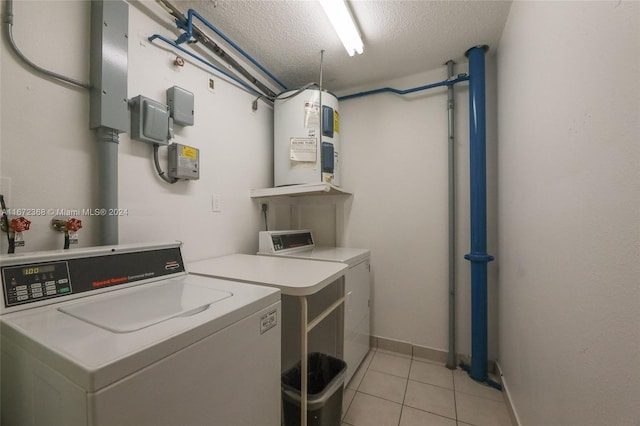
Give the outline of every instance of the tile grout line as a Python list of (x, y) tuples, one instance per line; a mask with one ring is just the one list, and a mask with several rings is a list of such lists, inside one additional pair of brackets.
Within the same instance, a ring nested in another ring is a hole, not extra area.
[(457, 406), (457, 394), (455, 382), (455, 378), (454, 371), (456, 370), (451, 370), (452, 379), (454, 396), (454, 405), (456, 421), (456, 426), (458, 426), (459, 421), (458, 417)]
[[(346, 419), (347, 414), (352, 405), (356, 395), (357, 395), (357, 390), (354, 390), (354, 395), (350, 402), (345, 410), (344, 415), (341, 416), (341, 422), (344, 422), (344, 419)], [(343, 393), (343, 397), (344, 399), (344, 395)]]
[[(471, 396), (483, 399), (483, 400), (487, 400), (497, 402), (504, 402), (504, 399), (501, 391), (495, 390), (495, 392), (500, 392), (501, 396), (501, 400), (499, 401), (495, 399), (481, 395), (460, 390), (456, 390), (455, 387), (455, 374), (453, 374), (454, 380), (454, 391), (469, 396)], [(495, 389), (489, 387), (489, 386), (478, 383), (478, 385), (485, 387), (488, 389), (494, 390)], [(463, 370), (455, 369), (454, 371), (459, 371), (463, 374), (468, 374)]]
[(406, 394), (407, 394), (409, 378), (413, 361), (413, 359), (411, 359), (409, 371), (407, 375), (407, 379), (405, 384), (405, 388), (402, 401), (400, 416), (398, 420), (398, 426), (400, 426), (400, 424), (405, 407)]
[[(455, 385), (453, 382), (453, 372), (451, 371), (452, 378), (452, 382), (454, 389), (451, 389), (430, 383), (424, 382), (417, 380), (413, 380), (414, 382), (427, 385), (432, 386), (454, 392), (454, 408), (455, 418), (453, 419), (444, 415), (426, 410), (419, 408), (412, 407), (406, 406), (416, 410), (447, 419), (455, 421), (457, 426), (458, 422), (457, 413), (457, 409), (455, 395)], [(407, 389), (408, 387), (408, 382), (413, 379), (408, 378), (407, 383)], [(412, 361), (411, 366), (412, 368), (414, 359), (412, 356)], [(405, 407), (404, 400), (403, 401), (403, 408)], [(414, 361), (420, 362), (424, 362), (419, 360)], [(406, 390), (405, 392), (405, 399), (406, 397)], [(435, 363), (431, 365), (436, 365)], [(446, 366), (443, 367), (446, 368)]]
[[(370, 369), (371, 368), (367, 368), (363, 377), (363, 379), (358, 386), (358, 389), (356, 390), (356, 394), (359, 393), (383, 400), (389, 402), (390, 402), (404, 406), (404, 400), (406, 396), (407, 384), (405, 384), (405, 388), (403, 396), (403, 400), (401, 403), (385, 398), (381, 396), (372, 394), (364, 391), (360, 391), (359, 389), (362, 384), (362, 381), (364, 381), (364, 378)], [(402, 377), (378, 371), (379, 370), (370, 370), (382, 374), (386, 374), (396, 378), (402, 378)], [(408, 383), (409, 378), (406, 378), (407, 382)], [(354, 397), (355, 400), (355, 394)], [(352, 402), (353, 404), (353, 399)]]
[[(400, 415), (398, 418), (398, 426), (399, 426), (402, 418), (402, 414), (405, 406), (404, 403), (406, 396), (407, 389), (408, 385), (408, 377), (410, 373), (412, 358), (410, 364), (410, 368), (406, 378), (392, 374), (376, 370), (370, 367), (372, 362), (375, 355), (371, 357), (369, 364), (367, 366), (363, 379), (358, 386), (358, 391), (357, 389), (356, 394), (359, 392), (366, 395), (386, 401), (393, 403), (398, 404), (397, 402), (382, 397), (377, 395), (373, 395), (366, 392), (359, 391), (360, 386), (362, 385), (362, 381), (364, 381), (364, 378), (369, 371), (373, 371), (382, 374), (386, 374), (393, 377), (401, 378), (406, 380), (405, 385), (402, 402), (398, 405), (401, 405)], [(377, 353), (377, 350), (374, 352)], [(355, 394), (354, 397), (355, 400)]]
[(358, 393), (362, 393), (364, 395), (370, 396), (384, 401), (389, 402), (400, 405), (405, 405), (402, 403), (398, 403), (400, 402), (395, 401), (376, 395), (362, 391), (358, 391)]
[[(371, 367), (374, 358), (378, 351), (372, 347), (371, 355), (364, 371), (362, 378), (355, 389), (351, 388), (354, 392), (354, 396), (351, 401), (345, 412), (345, 419), (347, 413), (350, 409), (357, 395), (362, 394), (398, 405), (398, 402), (376, 395), (365, 392), (360, 390), (365, 377), (369, 371), (387, 375), (405, 380), (405, 387), (401, 406), (400, 415), (398, 419), (398, 426), (400, 426), (405, 407), (409, 407), (406, 403), (409, 382), (412, 368), (415, 362), (423, 363), (426, 361), (417, 360), (412, 357), (408, 358), (398, 356), (398, 358), (406, 359), (410, 359), (410, 368), (407, 377), (400, 376), (383, 371), (377, 370)], [(453, 389), (431, 383), (418, 380), (413, 381), (417, 383), (435, 387), (446, 390), (453, 391), (454, 395), (454, 419), (440, 414), (421, 409), (417, 410), (455, 421), (457, 426), (461, 425), (461, 421), (458, 417), (457, 399), (458, 393), (475, 397), (490, 401), (495, 401), (492, 399), (477, 395), (456, 390), (456, 381), (454, 372), (458, 370), (447, 370), (450, 372), (453, 386)], [(392, 353), (380, 352), (383, 354), (394, 356)], [(445, 368), (447, 366), (442, 366), (437, 364), (431, 364)], [(353, 426), (349, 423), (343, 421), (346, 425)]]
[(378, 373), (385, 374), (395, 377), (404, 379), (408, 379), (408, 377), (405, 377), (394, 374), (387, 372), (374, 369), (367, 369), (367, 371), (369, 370), (374, 371)]
[[(345, 419), (346, 419), (348, 413), (358, 393), (358, 389), (359, 389), (362, 383), (362, 380), (368, 371), (369, 370), (369, 366), (374, 356), (376, 351), (375, 348), (371, 348), (370, 351), (372, 354), (367, 365), (366, 365), (363, 377), (355, 388), (356, 389), (350, 389), (354, 391), (354, 395), (345, 411), (344, 416), (341, 416), (341, 423), (343, 423), (350, 425), (349, 423), (346, 423)], [(367, 354), (366, 357), (369, 357), (369, 354)], [(343, 397), (344, 399), (344, 395), (343, 393)], [(354, 375), (355, 377), (355, 372)]]
[[(451, 391), (455, 391), (455, 389), (450, 388), (427, 382), (424, 382), (420, 380), (410, 379), (408, 379), (418, 383), (431, 386), (436, 387), (440, 389), (443, 389)], [(398, 376), (393, 376), (396, 377)], [(484, 398), (487, 399), (489, 398)]]

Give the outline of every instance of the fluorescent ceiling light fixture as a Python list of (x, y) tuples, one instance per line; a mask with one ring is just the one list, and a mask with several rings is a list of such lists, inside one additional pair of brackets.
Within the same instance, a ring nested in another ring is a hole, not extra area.
[(320, 3), (343, 44), (349, 55), (352, 56), (356, 53), (363, 54), (363, 43), (354, 21), (344, 0), (319, 0)]

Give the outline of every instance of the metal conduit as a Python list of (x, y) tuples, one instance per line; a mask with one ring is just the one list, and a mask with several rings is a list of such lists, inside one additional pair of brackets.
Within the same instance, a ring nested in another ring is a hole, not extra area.
[[(196, 26), (192, 24), (192, 32), (195, 39), (225, 62), (265, 94), (270, 100), (277, 95), (265, 85), (254, 77), (236, 61), (231, 57), (217, 44), (212, 40), (201, 30)], [(164, 6), (171, 15), (175, 18), (176, 26), (181, 29), (186, 30), (188, 25), (188, 19), (175, 7), (167, 0), (157, 0), (160, 4)], [(188, 41), (186, 39), (180, 40), (184, 35), (177, 40), (180, 42)]]
[[(148, 38), (149, 42), (152, 42), (157, 39), (162, 41), (166, 43), (206, 65), (218, 72), (231, 79), (240, 85), (245, 89), (253, 94), (255, 94), (262, 98), (265, 98), (265, 96), (238, 78), (226, 72), (220, 68), (191, 52), (190, 52), (171, 40), (170, 40), (165, 37), (158, 34), (154, 34)], [(272, 100), (272, 98), (266, 97), (268, 99)]]
[(128, 4), (123, 0), (93, 0), (91, 4), (91, 81), (94, 88), (90, 94), (90, 128), (95, 129), (98, 146), (97, 150), (98, 206), (101, 213), (98, 223), (100, 245), (115, 245), (119, 243), (118, 215), (114, 213), (118, 207), (118, 160), (119, 134), (125, 132), (129, 126), (129, 115), (127, 106), (128, 46), (128, 29), (129, 25)]
[(387, 87), (348, 95), (338, 98), (339, 101), (387, 92), (402, 95), (444, 86), (447, 86), (448, 97), (447, 101), (448, 117), (448, 183), (449, 227), (449, 330), (449, 347), (446, 367), (450, 369), (455, 369), (457, 356), (455, 346), (456, 335), (455, 330), (456, 325), (455, 321), (456, 311), (455, 296), (456, 292), (455, 273), (455, 179), (455, 138), (454, 134), (455, 120), (454, 85), (460, 82), (467, 81), (471, 78), (465, 74), (460, 74), (454, 78), (454, 63), (451, 59), (447, 64), (448, 80), (404, 90)]
[[(456, 359), (456, 305), (455, 297), (456, 293), (455, 268), (455, 253), (456, 249), (455, 240), (455, 145), (454, 130), (455, 118), (454, 85), (449, 85), (447, 91), (448, 97), (447, 101), (448, 117), (448, 202), (449, 220), (448, 218), (449, 232), (448, 236), (449, 242), (449, 341), (448, 355), (446, 367), (450, 369), (456, 369), (457, 364)], [(455, 61), (450, 60), (445, 64), (447, 65), (448, 79), (453, 78)]]
[(118, 156), (119, 136), (118, 131), (104, 127), (97, 128), (98, 152), (98, 177), (99, 193), (98, 207), (107, 213), (100, 217), (99, 225), (100, 245), (118, 245), (118, 215), (108, 213), (118, 206)]
[(13, 0), (5, 0), (5, 16), (4, 23), (5, 31), (4, 31), (6, 39), (14, 52), (24, 63), (36, 71), (46, 76), (51, 77), (57, 80), (71, 84), (86, 89), (91, 89), (93, 85), (57, 73), (46, 69), (37, 65), (27, 58), (19, 49), (16, 44), (12, 34), (13, 20)]
[[(101, 211), (108, 212), (117, 208), (118, 204), (118, 151), (119, 135), (117, 130), (104, 127), (97, 127), (98, 151), (98, 182), (99, 186), (98, 197), (98, 206)], [(13, 0), (5, 0), (5, 27), (4, 34), (7, 41), (14, 52), (24, 63), (37, 72), (53, 79), (86, 89), (95, 89), (94, 85), (77, 80), (46, 69), (37, 65), (27, 58), (18, 48), (12, 35), (13, 19)], [(114, 214), (105, 214), (100, 216), (99, 225), (100, 242), (104, 245), (114, 245), (118, 243), (118, 217)], [(94, 2), (92, 6), (92, 18), (94, 8), (102, 8), (102, 2)], [(92, 50), (97, 48), (92, 44)], [(92, 63), (92, 77), (94, 72)]]
[(281, 87), (285, 90), (289, 89), (284, 84), (265, 68), (235, 43), (198, 13), (198, 12), (193, 9), (188, 9), (188, 21), (187, 30), (188, 38), (192, 38), (193, 26), (193, 17), (196, 17), (210, 29), (235, 49)]
[[(320, 63), (319, 86), (319, 108), (320, 118), (318, 126), (319, 135), (320, 147), (322, 147), (323, 135), (323, 118), (324, 110), (322, 101), (323, 81), (323, 64), (324, 50), (321, 50), (320, 55)], [(322, 177), (323, 169), (324, 168), (320, 167), (320, 173), (319, 175), (320, 181), (323, 181)], [(321, 150), (321, 157), (324, 155)]]

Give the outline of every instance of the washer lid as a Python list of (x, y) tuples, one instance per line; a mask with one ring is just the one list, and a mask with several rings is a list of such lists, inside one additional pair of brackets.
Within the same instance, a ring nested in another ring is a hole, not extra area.
[(182, 282), (170, 282), (151, 287), (145, 286), (136, 291), (115, 294), (112, 296), (61, 307), (59, 311), (83, 321), (116, 333), (130, 333), (173, 318), (190, 316), (206, 310), (213, 304), (232, 296), (232, 293)]

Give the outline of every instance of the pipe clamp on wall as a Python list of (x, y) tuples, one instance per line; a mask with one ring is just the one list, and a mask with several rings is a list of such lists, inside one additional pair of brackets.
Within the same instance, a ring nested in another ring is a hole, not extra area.
[(494, 257), (488, 254), (484, 253), (469, 253), (464, 256), (465, 259), (472, 262), (486, 263), (490, 262), (494, 260)]

